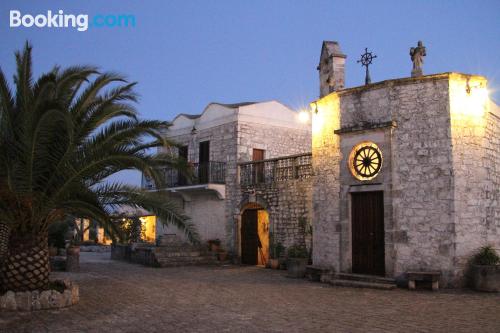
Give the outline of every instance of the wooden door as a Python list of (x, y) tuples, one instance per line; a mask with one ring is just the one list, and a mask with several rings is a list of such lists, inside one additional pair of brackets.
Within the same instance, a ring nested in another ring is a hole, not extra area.
[(199, 183), (201, 184), (205, 184), (209, 182), (209, 175), (210, 169), (209, 171), (210, 147), (210, 141), (199, 142), (199, 158), (198, 173)]
[(370, 192), (352, 193), (352, 271), (353, 273), (385, 276), (384, 226), (383, 197), (383, 192)]
[[(258, 164), (254, 164), (253, 183), (255, 184), (259, 183), (264, 182), (264, 163), (256, 163)], [(266, 150), (258, 149), (253, 149), (253, 153), (252, 160), (255, 161), (260, 161), (264, 159), (265, 151)]]
[[(188, 159), (188, 146), (181, 146), (183, 147), (179, 147), (178, 154), (180, 159), (183, 159), (186, 163)], [(182, 172), (178, 171), (178, 185), (186, 185), (187, 183), (187, 179), (185, 175)]]
[(257, 265), (258, 261), (258, 227), (258, 210), (252, 209), (248, 209), (243, 212), (242, 216), (241, 235), (241, 260), (242, 264)]

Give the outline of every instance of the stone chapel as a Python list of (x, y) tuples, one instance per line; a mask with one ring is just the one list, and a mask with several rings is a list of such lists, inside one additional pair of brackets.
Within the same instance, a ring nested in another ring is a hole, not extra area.
[(320, 98), (312, 103), (312, 161), (314, 173), (312, 180), (313, 264), (337, 271), (400, 278), (408, 271), (441, 271), (441, 282), (448, 286), (462, 286), (467, 262), (478, 248), (488, 244), (500, 249), (500, 108), (488, 98), (486, 77), (457, 73), (444, 73), (388, 80), (351, 88), (344, 88), (344, 65), (346, 57), (341, 51), (338, 42), (324, 41), (319, 66)]

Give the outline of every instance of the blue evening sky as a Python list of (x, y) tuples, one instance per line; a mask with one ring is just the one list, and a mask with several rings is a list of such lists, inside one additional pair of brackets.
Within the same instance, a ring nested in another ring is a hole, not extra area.
[[(13, 75), (14, 63), (13, 52), (22, 47), (25, 40), (31, 41), (34, 47), (34, 65), (36, 74), (50, 69), (53, 65), (90, 64), (98, 65), (101, 69), (121, 72), (131, 80), (139, 82), (137, 89), (141, 97), (138, 108), (145, 118), (171, 119), (178, 113), (200, 113), (207, 104), (213, 101), (227, 103), (276, 99), (296, 109), (303, 107), (318, 96), (318, 74), (316, 69), (323, 40), (338, 40), (347, 57), (346, 66), (346, 87), (363, 85), (364, 71), (356, 62), (366, 46), (378, 56), (371, 68), (372, 82), (408, 76), (411, 70), (409, 49), (422, 39), (428, 50), (423, 72), (427, 74), (453, 71), (485, 75), (489, 79), (492, 98), (500, 102), (500, 1), (305, 1), (207, 1), (4, 1), (0, 2), (0, 65), (9, 78)], [(82, 33), (73, 28), (9, 28), (9, 10), (18, 9), (23, 14), (38, 14), (61, 9), (68, 14), (131, 14), (136, 16), (136, 28), (94, 28)]]

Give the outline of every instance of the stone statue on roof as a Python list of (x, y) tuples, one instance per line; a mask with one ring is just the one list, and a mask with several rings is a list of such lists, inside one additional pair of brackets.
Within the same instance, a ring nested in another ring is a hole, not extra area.
[(427, 56), (426, 55), (426, 49), (423, 45), (422, 41), (418, 41), (418, 43), (417, 47), (411, 47), (410, 49), (410, 53), (411, 59), (413, 63), (413, 68), (411, 74), (412, 77), (416, 77), (424, 75), (423, 74), (422, 66), (424, 61), (423, 57)]

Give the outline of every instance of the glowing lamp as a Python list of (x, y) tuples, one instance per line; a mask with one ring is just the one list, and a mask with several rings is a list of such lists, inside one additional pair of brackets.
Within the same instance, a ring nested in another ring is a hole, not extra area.
[(298, 118), (301, 123), (305, 123), (309, 122), (310, 117), (309, 112), (305, 110), (301, 110), (298, 115)]

